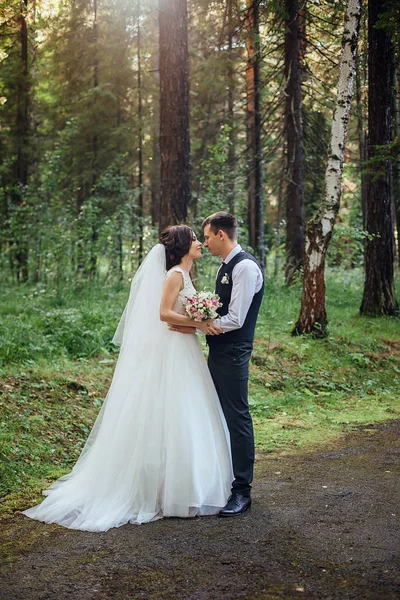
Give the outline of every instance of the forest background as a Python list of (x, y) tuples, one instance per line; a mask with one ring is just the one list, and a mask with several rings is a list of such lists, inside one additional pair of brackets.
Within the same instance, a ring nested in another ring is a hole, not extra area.
[[(372, 0), (361, 9), (358, 0), (287, 0), (263, 2), (160, 0), (160, 4), (125, 0), (4, 0), (0, 12), (0, 246), (1, 480), (2, 509), (11, 511), (69, 467), (77, 457), (109, 384), (117, 355), (111, 339), (125, 303), (133, 273), (166, 224), (186, 221), (200, 234), (201, 219), (216, 210), (230, 210), (239, 218), (241, 245), (255, 254), (265, 268), (266, 291), (253, 358), (250, 397), (260, 450), (292, 449), (318, 443), (353, 426), (398, 417), (400, 336), (395, 286), (396, 261), (400, 258), (399, 57), (400, 9), (395, 1)], [(206, 252), (195, 272), (197, 286), (211, 289), (218, 263)], [(346, 103), (351, 110), (339, 148), (343, 156), (333, 156), (332, 143), (336, 135), (334, 116)], [(334, 198), (330, 200), (329, 166), (334, 158), (337, 177)], [(345, 78), (346, 62), (339, 59), (346, 44), (355, 63)], [(331, 225), (326, 236), (322, 226), (328, 210)], [(344, 25), (346, 9), (359, 17)], [(319, 257), (317, 273), (309, 261), (315, 252)], [(340, 76), (345, 83), (345, 101), (339, 93)]]

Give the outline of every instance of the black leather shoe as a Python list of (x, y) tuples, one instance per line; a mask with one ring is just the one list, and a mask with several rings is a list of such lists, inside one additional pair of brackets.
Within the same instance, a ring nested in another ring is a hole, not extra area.
[(237, 492), (233, 492), (228, 501), (225, 507), (219, 511), (219, 516), (223, 517), (227, 517), (236, 516), (242, 514), (251, 507), (251, 497), (246, 497), (241, 494)]

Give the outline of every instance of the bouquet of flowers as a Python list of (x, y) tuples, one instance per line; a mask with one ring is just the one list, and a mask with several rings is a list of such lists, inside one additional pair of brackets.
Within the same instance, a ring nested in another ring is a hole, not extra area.
[(185, 306), (186, 314), (192, 319), (199, 322), (218, 317), (217, 309), (222, 306), (219, 296), (210, 292), (202, 291), (191, 297), (186, 297), (187, 303)]

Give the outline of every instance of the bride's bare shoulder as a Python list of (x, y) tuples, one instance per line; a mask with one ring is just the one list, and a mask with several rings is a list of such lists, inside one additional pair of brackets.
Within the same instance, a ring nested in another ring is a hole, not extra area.
[(166, 274), (166, 282), (167, 280), (171, 281), (174, 286), (180, 284), (180, 292), (183, 288), (184, 290), (185, 282), (185, 275), (184, 270), (180, 267), (172, 267)]
[(175, 266), (176, 267), (172, 267), (168, 272), (167, 270), (166, 278), (169, 278), (173, 273), (177, 273), (181, 275), (184, 279), (185, 274), (183, 269), (181, 267)]

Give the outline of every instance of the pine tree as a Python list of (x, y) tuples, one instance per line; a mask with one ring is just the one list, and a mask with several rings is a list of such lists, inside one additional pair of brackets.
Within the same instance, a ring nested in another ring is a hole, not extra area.
[(368, 178), (368, 191), (365, 210), (366, 215), (365, 224), (369, 236), (366, 241), (365, 256), (365, 276), (364, 293), (360, 309), (361, 314), (370, 315), (395, 314), (398, 310), (394, 284), (394, 244), (390, 161), (383, 156), (385, 147), (389, 147), (391, 140), (392, 87), (393, 45), (387, 31), (377, 26), (379, 20), (389, 8), (389, 3), (385, 0), (370, 0), (368, 7), (368, 45), (369, 49), (368, 62), (368, 161), (372, 171)]
[(247, 33), (246, 41), (247, 53), (246, 79), (247, 85), (247, 134), (248, 170), (248, 218), (249, 242), (261, 264), (265, 266), (264, 243), (264, 215), (263, 192), (263, 175), (262, 166), (263, 160), (262, 137), (261, 129), (262, 123), (261, 88), (261, 56), (259, 23), (260, 19), (260, 9), (259, 0), (247, 0), (247, 6), (245, 22)]
[(286, 184), (286, 258), (285, 275), (287, 284), (291, 284), (302, 267), (304, 246), (304, 218), (303, 214), (304, 194), (304, 148), (302, 106), (301, 73), (300, 59), (302, 47), (300, 33), (300, 9), (298, 0), (285, 0), (285, 8), (287, 15), (285, 42), (285, 77), (287, 81), (285, 89), (285, 129), (287, 165)]
[(190, 149), (189, 126), (189, 73), (187, 27), (187, 11), (186, 0), (160, 0), (159, 24), (160, 38), (160, 58), (159, 62), (160, 78), (160, 143), (161, 165), (161, 206), (159, 227), (160, 231), (168, 225), (184, 222), (187, 216), (187, 209), (190, 202)]

